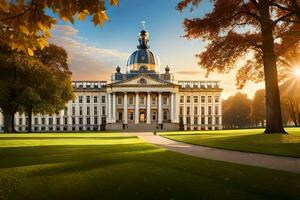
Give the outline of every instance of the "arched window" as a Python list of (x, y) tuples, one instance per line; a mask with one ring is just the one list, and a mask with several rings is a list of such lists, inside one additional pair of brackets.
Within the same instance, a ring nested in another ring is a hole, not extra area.
[(147, 67), (145, 65), (141, 65), (143, 66), (140, 66), (139, 70), (142, 72), (147, 71)]

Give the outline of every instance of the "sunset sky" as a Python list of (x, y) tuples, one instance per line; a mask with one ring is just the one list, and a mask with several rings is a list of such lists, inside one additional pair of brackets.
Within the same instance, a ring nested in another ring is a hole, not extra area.
[[(209, 3), (204, 3), (191, 14), (188, 10), (183, 13), (180, 13), (174, 9), (179, 0), (119, 0), (119, 7), (108, 8), (107, 12), (110, 18), (110, 22), (106, 23), (102, 29), (93, 25), (89, 17), (85, 22), (77, 21), (73, 24), (66, 24), (60, 21), (53, 31), (53, 36), (50, 41), (65, 48), (68, 53), (70, 67), (73, 73), (72, 80), (110, 80), (111, 74), (115, 72), (116, 65), (120, 65), (123, 70), (125, 70), (127, 59), (132, 52), (136, 49), (138, 34), (141, 29), (141, 20), (146, 21), (146, 29), (150, 35), (150, 47), (160, 58), (162, 71), (167, 64), (171, 68), (171, 72), (175, 75), (175, 80), (205, 80), (204, 72), (197, 64), (196, 54), (204, 50), (206, 43), (199, 40), (188, 40), (182, 37), (184, 34), (182, 23), (185, 17), (197, 17), (202, 16), (212, 8)], [(229, 74), (220, 74), (214, 73), (209, 76), (207, 80), (221, 80), (221, 85), (224, 89), (223, 96), (224, 99), (238, 91), (235, 85), (235, 73), (234, 71)], [(262, 88), (263, 84), (256, 84), (249, 82), (241, 92), (247, 93), (251, 98), (257, 89)]]

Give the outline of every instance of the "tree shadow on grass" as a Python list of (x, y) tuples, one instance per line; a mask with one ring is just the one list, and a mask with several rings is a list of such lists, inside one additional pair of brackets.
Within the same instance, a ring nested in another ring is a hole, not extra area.
[(24, 166), (45, 164), (64, 163), (92, 159), (98, 159), (107, 154), (131, 152), (144, 151), (153, 149), (153, 145), (148, 145), (144, 143), (138, 143), (136, 144), (129, 144), (107, 145), (68, 145), (46, 146), (22, 147), (18, 147), (0, 148), (0, 168), (4, 168), (19, 167)]

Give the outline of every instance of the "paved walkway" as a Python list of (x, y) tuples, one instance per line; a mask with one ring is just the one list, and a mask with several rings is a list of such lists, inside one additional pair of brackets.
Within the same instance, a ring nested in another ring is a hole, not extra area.
[(229, 150), (225, 150), (184, 143), (168, 139), (161, 136), (153, 136), (152, 133), (126, 133), (128, 134), (135, 135), (144, 140), (148, 142), (171, 151), (177, 152), (189, 155), (208, 159), (228, 162), (266, 168), (279, 170), (291, 172), (296, 173), (300, 173), (300, 158), (296, 158), (279, 156), (266, 155), (262, 154), (242, 152)]

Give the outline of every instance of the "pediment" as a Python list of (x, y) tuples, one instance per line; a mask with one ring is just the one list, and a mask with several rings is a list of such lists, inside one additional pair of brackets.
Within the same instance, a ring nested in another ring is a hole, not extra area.
[(151, 86), (172, 86), (173, 84), (166, 81), (154, 78), (145, 74), (140, 74), (130, 79), (118, 82), (112, 84), (112, 86), (146, 86), (144, 87)]

